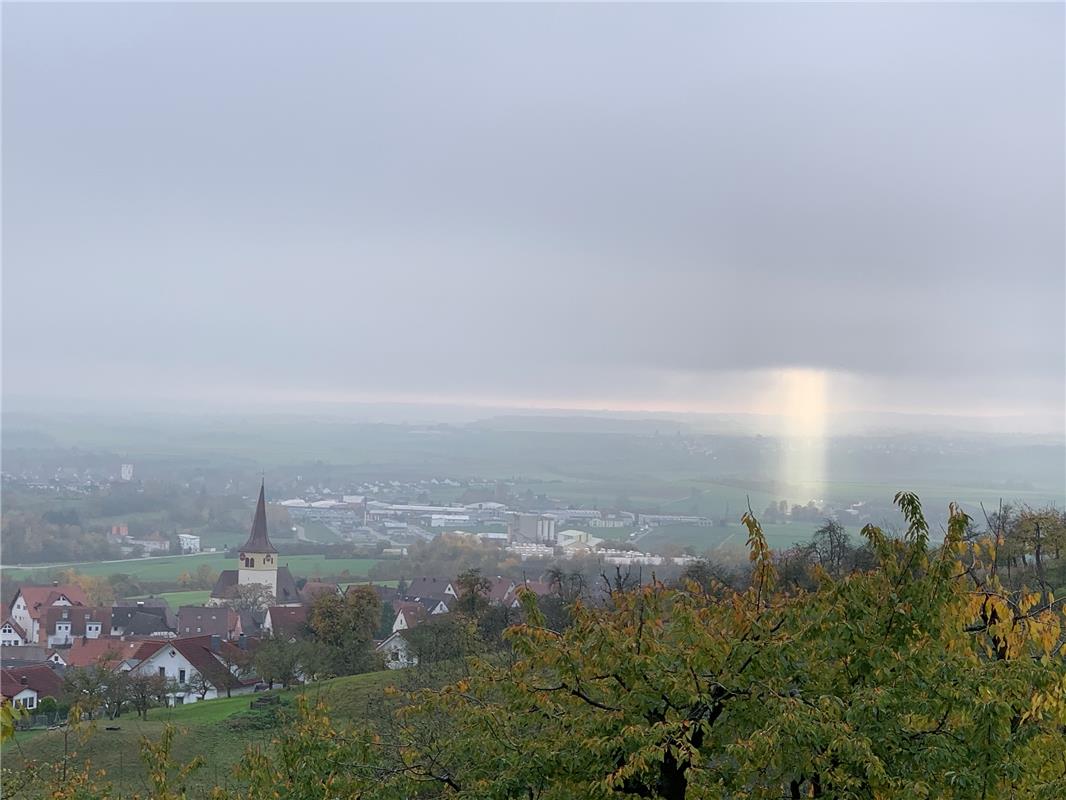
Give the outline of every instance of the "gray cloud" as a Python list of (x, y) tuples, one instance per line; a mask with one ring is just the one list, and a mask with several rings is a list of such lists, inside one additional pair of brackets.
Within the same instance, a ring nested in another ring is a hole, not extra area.
[(4, 393), (188, 396), (420, 396), (639, 404), (744, 405), (745, 373), (802, 365), (847, 375), (856, 403), (917, 410), (1056, 411), (1064, 404), (1064, 87), (1063, 7), (1056, 5), (522, 6), (186, 5), (7, 6), (4, 10)]

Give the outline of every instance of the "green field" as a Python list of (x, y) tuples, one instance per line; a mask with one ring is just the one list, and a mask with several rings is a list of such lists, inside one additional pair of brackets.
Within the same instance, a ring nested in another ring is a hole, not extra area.
[(312, 521), (301, 522), (306, 539), (313, 542), (332, 544), (342, 542), (342, 538), (330, 528), (320, 523)]
[[(708, 552), (712, 554), (740, 553), (746, 549), (747, 531), (742, 525), (735, 524), (724, 527), (706, 527), (687, 525), (660, 526), (638, 540), (637, 544), (642, 550), (655, 551), (667, 546), (692, 547), (699, 555)], [(776, 550), (784, 550), (798, 543), (809, 541), (819, 524), (807, 522), (769, 523), (762, 526), (770, 547)], [(851, 527), (848, 532), (857, 545), (858, 531)]]
[[(165, 600), (172, 609), (176, 609), (184, 605), (205, 605), (210, 598), (211, 590), (189, 590), (191, 591), (169, 592), (160, 593), (153, 596)], [(149, 595), (144, 595), (128, 599), (146, 599)]]
[[(220, 553), (187, 556), (176, 556), (103, 562), (93, 562), (65, 565), (47, 565), (36, 567), (3, 567), (0, 574), (5, 581), (45, 581), (51, 579), (53, 573), (61, 569), (73, 569), (83, 574), (101, 576), (124, 573), (145, 581), (175, 581), (184, 572), (193, 573), (201, 565), (206, 564), (214, 571), (237, 568), (237, 560)], [(291, 556), (279, 556), (280, 565), (287, 565), (295, 578), (307, 578), (335, 576), (343, 576), (345, 572), (352, 577), (364, 577), (377, 560), (356, 558), (327, 559), (322, 555), (295, 555)]]
[[(76, 735), (69, 737), (78, 761), (88, 760), (94, 769), (103, 769), (121, 797), (148, 791), (145, 768), (139, 757), (140, 745), (144, 737), (157, 741), (166, 723), (176, 724), (179, 734), (174, 741), (174, 756), (181, 763), (187, 763), (198, 755), (206, 761), (190, 778), (187, 791), (190, 798), (208, 798), (212, 786), (234, 787), (233, 768), (248, 746), (268, 747), (278, 732), (277, 727), (254, 730), (247, 727), (235, 728), (229, 718), (249, 709), (251, 695), (200, 702), (191, 705), (150, 711), (148, 722), (143, 722), (128, 714), (106, 725), (121, 727), (120, 731), (105, 731), (103, 722), (97, 722), (95, 730), (85, 731), (84, 740), (75, 743)], [(386, 671), (337, 679), (286, 692), (278, 692), (289, 709), (299, 691), (321, 695), (329, 704), (338, 721), (357, 721), (366, 708), (368, 698), (378, 693), (396, 678), (395, 672)], [(62, 758), (64, 744), (62, 732), (17, 732), (13, 742), (5, 743), (2, 754), (5, 768), (16, 768), (23, 759), (59, 762)]]

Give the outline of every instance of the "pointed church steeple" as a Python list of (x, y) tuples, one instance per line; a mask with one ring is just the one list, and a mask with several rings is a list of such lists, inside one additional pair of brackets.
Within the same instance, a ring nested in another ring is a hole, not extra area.
[(268, 536), (265, 506), (265, 479), (262, 484), (249, 538), (240, 549), (253, 553), (274, 554), (278, 552), (271, 543)]

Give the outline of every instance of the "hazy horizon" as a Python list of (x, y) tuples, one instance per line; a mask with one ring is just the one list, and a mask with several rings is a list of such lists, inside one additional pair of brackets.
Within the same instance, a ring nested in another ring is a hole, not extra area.
[(802, 432), (820, 434), (852, 415), (941, 415), (1058, 434), (1066, 430), (1066, 391), (1063, 6), (1050, 5), (375, 6), (377, 5), (5, 5), (3, 9), (3, 396), (6, 407), (292, 410), (362, 404), (550, 410), (784, 415)]

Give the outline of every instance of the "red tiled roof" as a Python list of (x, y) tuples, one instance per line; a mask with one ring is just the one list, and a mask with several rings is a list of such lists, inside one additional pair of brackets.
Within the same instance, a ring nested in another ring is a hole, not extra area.
[(178, 611), (178, 633), (185, 636), (208, 635), (217, 635), (225, 639), (240, 632), (241, 623), (239, 613), (227, 607), (213, 606), (181, 606)]
[(512, 580), (506, 578), (496, 577), (492, 582), (487, 598), (490, 603), (495, 605), (502, 604), (513, 595), (515, 584)]
[(53, 605), (55, 601), (64, 597), (73, 605), (79, 605), (83, 606), (88, 604), (87, 596), (82, 588), (72, 584), (62, 585), (23, 585), (10, 605), (12, 609), (19, 593), (26, 602), (27, 609), (30, 616), (35, 619), (39, 618), (42, 609)]
[[(10, 698), (27, 688), (33, 689), (40, 696), (49, 696), (58, 697), (62, 688), (62, 680), (56, 672), (47, 665), (41, 664), (22, 667), (5, 669), (0, 672), (0, 693), (5, 697)], [(21, 682), (24, 677), (27, 683)]]
[(105, 637), (94, 639), (76, 638), (71, 647), (60, 654), (66, 664), (71, 667), (86, 667), (96, 665), (111, 666), (126, 659), (142, 659), (163, 645), (162, 641), (127, 641)]
[(402, 613), (409, 628), (425, 620), (429, 615), (429, 610), (421, 603), (404, 600), (393, 603), (398, 617)]
[(273, 606), (268, 609), (268, 613), (271, 623), (271, 628), (275, 635), (282, 634), (290, 636), (294, 636), (300, 633), (307, 622), (308, 608), (304, 606), (291, 607), (281, 606)]
[(225, 677), (229, 674), (226, 668), (212, 651), (212, 636), (207, 636), (174, 639), (168, 644), (182, 654), (197, 671), (206, 678), (217, 688), (222, 688), (225, 684)]

